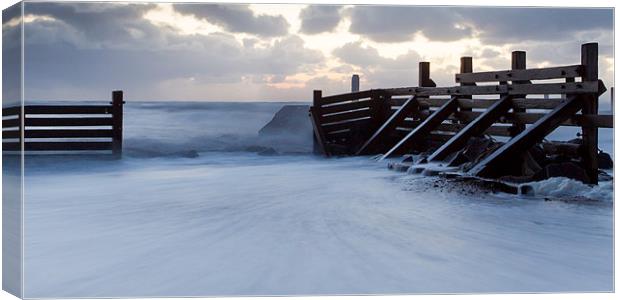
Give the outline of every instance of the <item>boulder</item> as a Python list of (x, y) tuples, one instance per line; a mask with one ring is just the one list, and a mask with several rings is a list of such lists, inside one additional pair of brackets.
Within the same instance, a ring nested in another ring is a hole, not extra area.
[(580, 166), (576, 163), (572, 162), (565, 162), (561, 163), (552, 163), (545, 166), (541, 171), (536, 174), (535, 179), (540, 180), (545, 179), (553, 177), (565, 177), (577, 180), (583, 182), (589, 182), (589, 178), (585, 170)]
[(610, 155), (609, 154), (602, 151), (601, 150), (598, 154), (598, 167), (601, 169), (612, 169), (613, 167), (613, 161)]
[(287, 153), (309, 153), (313, 151), (313, 133), (312, 124), (309, 115), (309, 105), (284, 105), (265, 126), (260, 129), (258, 133), (258, 141), (261, 146), (273, 148), (278, 152)]

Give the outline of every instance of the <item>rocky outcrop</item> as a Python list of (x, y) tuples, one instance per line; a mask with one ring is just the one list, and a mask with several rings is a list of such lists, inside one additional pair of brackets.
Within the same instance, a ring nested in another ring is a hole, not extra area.
[[(313, 142), (313, 135), (312, 124), (309, 115), (309, 105), (284, 105), (274, 116), (272, 120), (259, 130), (258, 135), (259, 146), (272, 148), (277, 153), (308, 153), (312, 152)], [(271, 151), (269, 151), (268, 155), (275, 154)]]

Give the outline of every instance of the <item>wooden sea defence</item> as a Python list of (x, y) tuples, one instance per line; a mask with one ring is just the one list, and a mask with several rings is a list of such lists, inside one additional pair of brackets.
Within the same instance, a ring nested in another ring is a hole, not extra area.
[(502, 176), (519, 174), (515, 163), (525, 152), (544, 141), (545, 137), (560, 126), (573, 126), (581, 128), (581, 144), (572, 145), (546, 143), (547, 148), (569, 152), (577, 156), (581, 167), (586, 171), (589, 183), (597, 183), (598, 128), (613, 128), (613, 115), (602, 115), (598, 113), (598, 97), (607, 90), (598, 76), (598, 43), (588, 43), (581, 46), (581, 62), (574, 65), (527, 69), (526, 64), (526, 53), (522, 51), (512, 52), (512, 66), (508, 70), (473, 72), (472, 57), (461, 57), (460, 73), (455, 75), (456, 86), (438, 87), (430, 76), (430, 62), (420, 62), (418, 86), (364, 90), (345, 94), (324, 96), (320, 90), (315, 90), (310, 115), (313, 122), (315, 151), (326, 156), (382, 154), (384, 158), (399, 155), (424, 152), (428, 153), (427, 160), (441, 162), (452, 158), (456, 152), (461, 151), (473, 138), (483, 136), (500, 137), (506, 141), (467, 170), (468, 175), (485, 178), (497, 178)]
[(88, 153), (95, 151), (99, 152), (104, 151), (119, 157), (122, 153), (123, 115), (123, 91), (112, 91), (112, 102), (108, 105), (30, 105), (2, 108), (3, 118), (2, 122), (3, 132), (3, 151), (17, 152), (24, 151), (25, 154), (66, 152), (73, 153), (77, 151)]

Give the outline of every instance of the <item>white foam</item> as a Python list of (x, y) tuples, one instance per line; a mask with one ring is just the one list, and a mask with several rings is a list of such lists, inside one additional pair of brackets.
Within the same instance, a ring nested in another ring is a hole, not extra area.
[(562, 177), (554, 177), (542, 181), (527, 183), (527, 185), (532, 187), (535, 196), (549, 196), (559, 198), (570, 198), (583, 197), (598, 201), (613, 202), (613, 181), (605, 181), (601, 182), (597, 185), (588, 185), (573, 179)]

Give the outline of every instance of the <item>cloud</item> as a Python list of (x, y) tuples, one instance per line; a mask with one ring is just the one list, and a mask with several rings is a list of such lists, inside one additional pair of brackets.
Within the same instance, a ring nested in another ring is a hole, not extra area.
[(381, 56), (375, 48), (368, 46), (364, 46), (359, 41), (346, 44), (334, 50), (333, 55), (339, 59), (343, 63), (354, 66), (357, 73), (360, 73), (364, 82), (372, 87), (386, 87), (409, 86), (416, 85), (418, 72), (418, 64), (421, 60), (420, 55), (414, 51), (410, 51), (395, 58), (389, 58)]
[(202, 4), (174, 4), (173, 7), (177, 12), (188, 15), (192, 15), (200, 19), (206, 20), (210, 23), (221, 26), (229, 32), (254, 34), (255, 35), (269, 37), (282, 36), (288, 33), (289, 24), (283, 16), (257, 15), (252, 11), (248, 5), (226, 4)]
[[(148, 10), (152, 9), (155, 5), (145, 4), (92, 3), (25, 3), (25, 14), (30, 14), (52, 18), (43, 22), (35, 22), (42, 26), (25, 32), (29, 39), (41, 39), (41, 41), (56, 37), (48, 37), (44, 35), (56, 33), (63, 35), (65, 40), (82, 41), (82, 47), (119, 47), (129, 44), (136, 45), (140, 44), (146, 47), (150, 47), (153, 41), (162, 34), (160, 30), (142, 17)], [(54, 28), (44, 28), (48, 26)]]
[(429, 39), (435, 41), (453, 41), (478, 35), (484, 42), (499, 43), (515, 42), (524, 40), (543, 41), (570, 40), (577, 32), (606, 30), (611, 32), (613, 25), (613, 10), (609, 9), (532, 8), (472, 7), (427, 7), (405, 6), (355, 6), (347, 11), (351, 21), (350, 32), (358, 34), (377, 42), (400, 42), (412, 40), (416, 33), (420, 33)]
[(299, 17), (301, 20), (301, 25), (300, 32), (307, 34), (315, 34), (332, 31), (338, 25), (341, 20), (340, 12), (342, 8), (341, 6), (321, 5), (309, 5), (301, 11)]
[[(239, 83), (250, 78), (269, 78), (273, 82), (301, 72), (309, 72), (324, 64), (325, 57), (320, 51), (307, 48), (303, 40), (294, 34), (273, 39), (267, 46), (254, 39), (238, 40), (232, 33), (218, 32), (206, 35), (199, 34), (183, 35), (170, 28), (158, 26), (141, 17), (145, 9), (140, 6), (109, 4), (94, 6), (82, 4), (69, 5), (61, 4), (41, 5), (28, 3), (27, 14), (52, 16), (53, 20), (37, 19), (25, 24), (27, 60), (25, 66), (27, 97), (49, 99), (53, 97), (64, 99), (82, 93), (83, 97), (94, 94), (107, 95), (111, 89), (125, 89), (135, 97), (161, 99), (162, 95), (155, 94), (157, 87), (166, 82), (181, 82), (186, 81), (207, 86)], [(180, 91), (174, 89), (167, 92), (173, 94)], [(134, 29), (144, 34), (131, 33)], [(79, 17), (83, 13), (89, 17)]]
[(402, 42), (412, 40), (416, 33), (420, 33), (432, 40), (439, 41), (449, 41), (456, 40), (468, 37), (472, 34), (471, 28), (464, 26), (463, 20), (459, 15), (455, 13), (454, 8), (442, 7), (389, 6), (355, 6), (347, 11), (351, 21), (350, 32), (358, 34), (377, 42)]
[(518, 8), (512, 7), (502, 8), (498, 7), (492, 8), (460, 8), (455, 11), (482, 33), (481, 37), (484, 41), (498, 43), (514, 42), (527, 40), (534, 41), (545, 41), (572, 40), (579, 32), (604, 30), (611, 31), (613, 27), (613, 10), (588, 8), (577, 9), (571, 8)]

